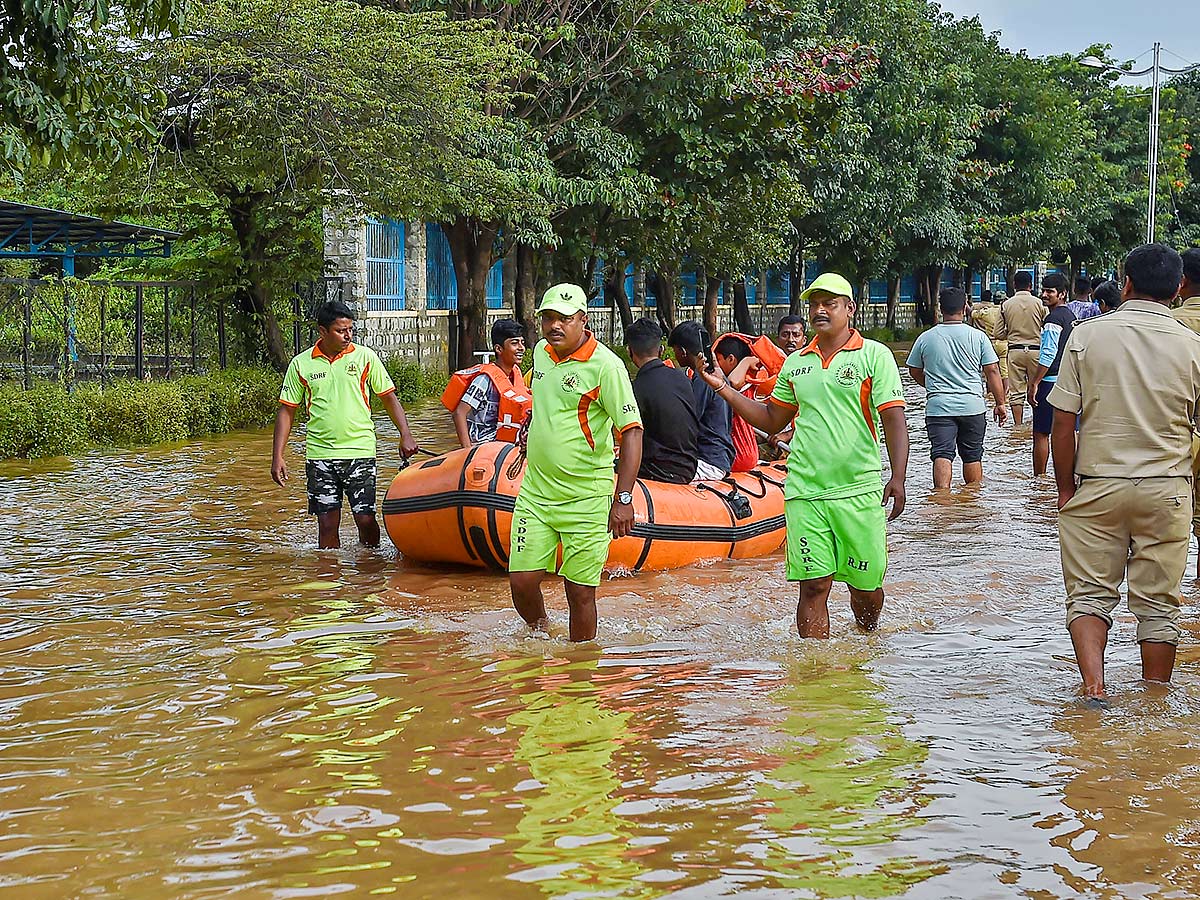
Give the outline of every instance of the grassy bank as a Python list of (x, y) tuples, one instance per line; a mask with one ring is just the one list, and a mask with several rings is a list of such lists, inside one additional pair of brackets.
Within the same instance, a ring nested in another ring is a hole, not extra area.
[(442, 370), (421, 369), (416, 363), (400, 361), (392, 357), (384, 363), (397, 388), (397, 395), (403, 406), (427, 397), (440, 396), (448, 383), (448, 374)]
[[(162, 443), (271, 425), (277, 411), (281, 378), (277, 373), (255, 368), (238, 368), (166, 381), (118, 381), (101, 390), (98, 385), (80, 384), (72, 394), (55, 382), (39, 382), (28, 392), (13, 384), (0, 384), (0, 458), (34, 458), (73, 454), (92, 447), (130, 447)], [(402, 403), (408, 404), (427, 396), (439, 394), (447, 381), (444, 375), (422, 370), (414, 364), (389, 362), (387, 366), (394, 380)]]

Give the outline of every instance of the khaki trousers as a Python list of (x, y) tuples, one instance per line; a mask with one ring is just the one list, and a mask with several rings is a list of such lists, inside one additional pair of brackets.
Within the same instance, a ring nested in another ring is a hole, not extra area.
[(998, 357), (999, 369), (1002, 378), (1007, 379), (1009, 376), (1008, 351), (1008, 342), (992, 340), (992, 344), (993, 348)]
[(1040, 351), (1036, 349), (1014, 349), (1010, 346), (1007, 353), (1008, 359), (1009, 383), (1008, 400), (1010, 404), (1027, 405), (1027, 391), (1028, 385), (1036, 375)]
[(1128, 574), (1128, 607), (1138, 620), (1137, 640), (1177, 644), (1179, 640), (1180, 584), (1186, 567), (1192, 511), (1192, 485), (1187, 477), (1159, 477), (1135, 479), (1085, 477), (1071, 501), (1059, 512), (1058, 521), (1062, 567), (1067, 597), (1067, 626), (1083, 615), (1093, 615), (1112, 625), (1112, 613), (1119, 603), (1119, 587)]

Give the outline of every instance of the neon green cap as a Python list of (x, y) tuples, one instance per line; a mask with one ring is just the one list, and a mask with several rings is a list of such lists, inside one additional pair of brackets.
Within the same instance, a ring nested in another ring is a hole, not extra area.
[(837, 296), (842, 296), (853, 299), (853, 291), (850, 282), (842, 276), (831, 272), (820, 274), (800, 295), (801, 300), (808, 300), (814, 292), (824, 291)]
[(582, 287), (569, 283), (562, 283), (550, 287), (543, 296), (541, 304), (538, 308), (537, 312), (553, 311), (568, 316), (587, 310), (587, 296)]

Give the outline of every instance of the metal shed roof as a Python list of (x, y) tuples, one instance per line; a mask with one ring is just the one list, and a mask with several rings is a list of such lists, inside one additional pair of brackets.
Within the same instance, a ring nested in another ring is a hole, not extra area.
[(183, 236), (177, 232), (124, 222), (111, 222), (96, 217), (77, 215), (69, 212), (0, 200), (0, 257), (19, 258), (63, 258), (65, 270), (74, 268), (66, 262), (75, 257), (165, 257), (170, 255), (171, 242)]

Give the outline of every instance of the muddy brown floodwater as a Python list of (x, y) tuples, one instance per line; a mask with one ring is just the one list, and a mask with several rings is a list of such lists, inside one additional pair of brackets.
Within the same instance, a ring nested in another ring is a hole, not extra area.
[[(1170, 690), (1139, 687), (1131, 619), (1120, 618), (1109, 653), (1114, 708), (1101, 713), (1076, 706), (1074, 661), (1064, 629), (1051, 483), (1028, 476), (1029, 430), (991, 429), (983, 489), (932, 496), (919, 390), (908, 385), (914, 443), (907, 513), (893, 526), (883, 630), (869, 637), (853, 631), (843, 588), (835, 589), (833, 640), (802, 643), (794, 634), (794, 591), (784, 583), (782, 556), (604, 581), (598, 642), (569, 646), (560, 596), (551, 640), (529, 636), (511, 610), (502, 576), (407, 566), (392, 550), (317, 552), (298, 477), (283, 491), (268, 480), (269, 433), (241, 434), (177, 446), (0, 467), (0, 894), (17, 898), (286, 898), (391, 895), (407, 898), (918, 898), (1183, 897), (1200, 895), (1200, 708), (1196, 643), (1185, 647)], [(450, 446), (442, 408), (429, 404), (413, 415), (426, 446)], [(395, 434), (381, 422), (381, 477), (395, 473)]]

